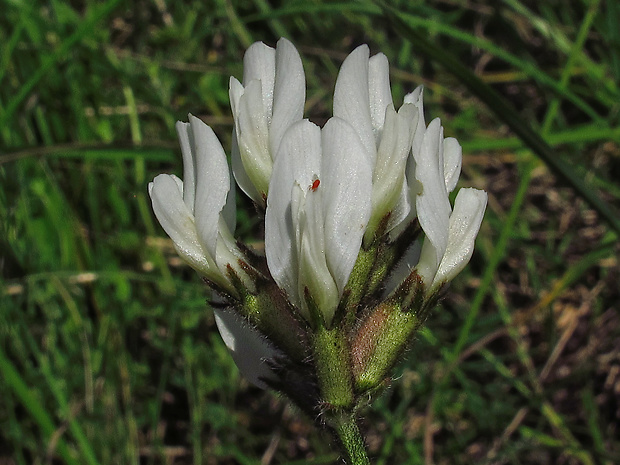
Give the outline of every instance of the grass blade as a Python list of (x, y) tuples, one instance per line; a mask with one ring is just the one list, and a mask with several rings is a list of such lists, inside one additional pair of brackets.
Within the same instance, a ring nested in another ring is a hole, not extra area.
[(545, 162), (550, 169), (565, 183), (573, 187), (609, 224), (616, 232), (620, 234), (620, 215), (592, 189), (582, 181), (574, 170), (558, 156), (542, 137), (523, 121), (521, 117), (511, 104), (492, 88), (483, 82), (451, 53), (431, 43), (421, 34), (396, 10), (391, 6), (381, 3), (385, 16), (391, 23), (402, 37), (416, 44), (417, 50), (431, 60), (439, 63), (444, 66), (446, 70), (458, 78), (468, 89), (488, 106), (500, 120), (507, 124), (510, 128), (524, 143), (528, 147)]
[(0, 372), (3, 378), (21, 402), (23, 406), (29, 413), (39, 426), (48, 441), (56, 440), (56, 448), (59, 454), (68, 465), (79, 465), (78, 460), (74, 457), (63, 438), (56, 435), (58, 428), (54, 423), (51, 417), (37, 398), (28, 387), (13, 364), (0, 348)]
[(94, 25), (110, 13), (121, 0), (110, 0), (102, 6), (101, 6), (88, 17), (75, 32), (66, 38), (54, 53), (44, 59), (42, 64), (26, 83), (24, 83), (16, 94), (9, 102), (3, 113), (0, 116), (0, 127), (5, 127), (13, 117), (19, 106), (26, 98), (35, 87), (46, 75), (50, 69), (63, 59), (73, 46), (83, 38), (92, 32)]

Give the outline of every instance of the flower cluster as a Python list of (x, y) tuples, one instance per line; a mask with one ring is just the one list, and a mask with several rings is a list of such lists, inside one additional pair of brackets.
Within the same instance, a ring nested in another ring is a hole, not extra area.
[(280, 389), (300, 405), (311, 410), (327, 404), (349, 412), (381, 385), (446, 285), (464, 268), (471, 256), (486, 205), (486, 192), (470, 188), (460, 189), (452, 207), (449, 198), (460, 176), (462, 151), (455, 138), (445, 138), (439, 118), (425, 124), (422, 86), (407, 95), (398, 110), (392, 100), (387, 56), (380, 54), (370, 57), (368, 46), (359, 46), (344, 60), (335, 85), (333, 116), (322, 128), (304, 118), (305, 82), (302, 62), (294, 45), (282, 38), (275, 49), (258, 42), (246, 50), (242, 83), (231, 76), (229, 92), (234, 122), (231, 164), (235, 182), (264, 214), (264, 255), (235, 241), (235, 190), (225, 152), (211, 128), (190, 114), (188, 123), (176, 123), (184, 165), (183, 181), (173, 175), (158, 175), (149, 186), (154, 212), (182, 258), (195, 269), (220, 297), (215, 313), (219, 330), (243, 373), (255, 384)]

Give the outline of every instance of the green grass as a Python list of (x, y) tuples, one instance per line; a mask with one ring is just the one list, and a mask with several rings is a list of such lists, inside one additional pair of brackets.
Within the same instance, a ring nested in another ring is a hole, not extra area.
[[(395, 102), (421, 82), (426, 85), (426, 119), (441, 116), (447, 134), (458, 137), (464, 147), (463, 184), (488, 190), (489, 205), (470, 267), (459, 276), (402, 363), (392, 387), (366, 412), (364, 426), (372, 456), (377, 464), (549, 464), (611, 464), (620, 462), (620, 345), (618, 230), (620, 195), (620, 39), (613, 15), (620, 9), (614, 1), (393, 1), (386, 5), (364, 2), (287, 2), (206, 0), (201, 2), (90, 0), (83, 2), (1, 0), (0, 27), (0, 462), (12, 464), (325, 464), (337, 462), (328, 438), (282, 399), (251, 387), (239, 375), (205, 306), (206, 290), (194, 272), (181, 264), (152, 213), (145, 185), (159, 172), (182, 173), (173, 124), (191, 112), (206, 120), (229, 148), (232, 123), (228, 102), (228, 76), (241, 76), (243, 51), (256, 39), (273, 45), (280, 35), (291, 39), (303, 55), (308, 84), (306, 115), (319, 123), (330, 116), (333, 86), (341, 61), (355, 45), (365, 42), (390, 58)], [(248, 201), (239, 196), (239, 233), (244, 240), (257, 239), (257, 222)]]

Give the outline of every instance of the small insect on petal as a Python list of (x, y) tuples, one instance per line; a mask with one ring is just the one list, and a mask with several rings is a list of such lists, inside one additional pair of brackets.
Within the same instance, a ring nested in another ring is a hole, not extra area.
[(314, 192), (317, 190), (320, 184), (320, 179), (319, 181), (318, 177), (314, 176), (312, 184), (309, 186), (308, 190)]

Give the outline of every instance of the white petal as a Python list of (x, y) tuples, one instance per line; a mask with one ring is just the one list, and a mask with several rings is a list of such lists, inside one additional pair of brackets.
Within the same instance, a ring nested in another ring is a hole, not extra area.
[(369, 101), (370, 115), (376, 138), (379, 138), (383, 129), (384, 125), (386, 110), (388, 106), (393, 104), (391, 90), (389, 75), (389, 63), (387, 58), (384, 54), (380, 53), (370, 58), (369, 63)]
[[(327, 265), (326, 254), (326, 240), (324, 228), (325, 215), (322, 196), (327, 194), (320, 186), (315, 190), (309, 190), (304, 186), (305, 199), (303, 214), (299, 217), (302, 222), (300, 229), (302, 233), (299, 263), (299, 295), (302, 300), (302, 309), (306, 304), (304, 297), (306, 287), (322, 314), (328, 326), (330, 324), (340, 299), (339, 291)], [(309, 312), (305, 309), (304, 313), (309, 317)], [(294, 187), (301, 190), (301, 186)]]
[(275, 83), (273, 99), (273, 115), (271, 121), (269, 138), (272, 157), (275, 157), (283, 135), (291, 124), (302, 119), (305, 100), (305, 77), (301, 59), (296, 49), (291, 42), (283, 38), (278, 41), (276, 52), (276, 65)]
[(211, 128), (199, 119), (190, 115), (191, 130), (194, 140), (196, 171), (196, 193), (194, 213), (196, 229), (202, 244), (213, 258), (216, 254), (216, 249), (220, 214), (225, 205), (230, 185), (230, 175), (225, 153), (217, 137)]
[(236, 227), (236, 194), (235, 183), (233, 175), (229, 169), (229, 185), (230, 187), (226, 199), (226, 203), (222, 211), (221, 215), (224, 220), (227, 227), (230, 232), (234, 234)]
[(405, 218), (399, 224), (395, 226), (390, 235), (392, 239), (396, 239), (417, 216), (416, 200), (418, 195), (422, 190), (419, 182), (416, 178), (416, 170), (417, 166), (414, 158), (418, 156), (422, 146), (422, 142), (426, 129), (423, 111), (423, 86), (419, 86), (411, 93), (406, 95), (404, 99), (405, 104), (409, 103), (414, 105), (417, 110), (413, 123), (412, 156), (408, 158), (406, 171), (407, 195), (402, 197), (399, 202), (409, 206), (409, 212)]
[(261, 94), (261, 82), (254, 80), (246, 86), (244, 94), (240, 99), (237, 129), (237, 136), (241, 157), (245, 171), (260, 195), (267, 194), (272, 165), (272, 159), (269, 149), (269, 136), (268, 121), (264, 109), (264, 104)]
[[(372, 219), (370, 223), (374, 229), (385, 215), (390, 213), (389, 220), (392, 226), (401, 222), (408, 211), (404, 210), (400, 211), (398, 216), (392, 215), (394, 209), (403, 193), (407, 160), (410, 151), (412, 139), (412, 125), (417, 116), (414, 105), (406, 104), (396, 113), (391, 103), (386, 109), (385, 124), (377, 156), (376, 164), (373, 175), (372, 200)], [(369, 230), (366, 234), (375, 232)]]
[(423, 240), (419, 258), (416, 270), (426, 287), (430, 288), (438, 269), (439, 264), (437, 260), (437, 249), (429, 239), (427, 236)]
[(404, 103), (411, 103), (415, 105), (418, 111), (418, 117), (414, 126), (414, 135), (412, 143), (412, 148), (413, 154), (417, 154), (421, 147), (423, 137), (426, 129), (423, 106), (423, 86), (419, 85), (412, 93), (406, 95), (404, 99)]
[(280, 354), (258, 331), (253, 328), (232, 310), (222, 310), (216, 309), (214, 312), (216, 324), (224, 342), (230, 351), (237, 366), (244, 377), (249, 381), (260, 388), (264, 389), (268, 387), (261, 379), (277, 379), (267, 363)]
[(229, 98), (233, 117), (236, 119), (239, 111), (239, 103), (240, 99), (244, 92), (244, 88), (242, 84), (235, 78), (231, 76), (229, 80)]
[(403, 191), (399, 200), (398, 208), (408, 212), (404, 218), (400, 222), (400, 223), (393, 226), (390, 232), (390, 240), (396, 240), (417, 217), (417, 210), (416, 203), (417, 197), (422, 191), (419, 181), (415, 178), (416, 164), (415, 160), (413, 156), (409, 156), (407, 160), (406, 169), (406, 182), (403, 187)]
[(369, 85), (368, 81), (369, 69), (369, 50), (367, 44), (358, 47), (344, 60), (337, 79), (334, 94), (334, 116), (342, 118), (354, 127), (363, 145), (374, 160), (376, 153), (376, 142), (370, 114)]
[(183, 163), (183, 177), (184, 187), (183, 194), (184, 200), (190, 211), (194, 214), (195, 184), (195, 161), (193, 151), (193, 140), (189, 123), (178, 121), (175, 125), (181, 148)]
[(231, 167), (236, 182), (243, 192), (256, 203), (264, 206), (264, 200), (258, 193), (254, 185), (245, 171), (239, 148), (236, 128), (233, 128), (231, 155)]
[(162, 227), (174, 243), (177, 250), (183, 259), (195, 269), (205, 274), (212, 272), (215, 266), (213, 261), (202, 248), (194, 223), (194, 218), (182, 199), (182, 193), (179, 187), (179, 179), (173, 176), (163, 174), (157, 176), (148, 186), (154, 212)]
[(473, 252), (475, 239), (477, 235), (485, 212), (487, 201), (487, 194), (483, 191), (471, 188), (465, 188), (460, 190), (455, 200), (454, 210), (450, 218), (448, 245), (433, 282), (433, 287), (442, 283), (452, 280), (466, 265), (469, 261)]
[(419, 182), (416, 178), (416, 162), (414, 157), (418, 156), (422, 145), (423, 137), (426, 131), (423, 109), (423, 86), (418, 86), (414, 91), (404, 97), (404, 104), (410, 103), (414, 105), (417, 110), (413, 125), (412, 154), (407, 160), (406, 177), (406, 193), (400, 196), (399, 205), (402, 205), (401, 209), (408, 211), (407, 215), (400, 223), (395, 225), (390, 233), (391, 239), (395, 240), (417, 216), (416, 200), (419, 193), (421, 193), (421, 186)]
[(270, 184), (265, 217), (265, 249), (268, 267), (274, 279), (280, 288), (284, 290), (295, 303), (299, 305), (298, 286), (298, 255), (299, 246), (297, 242), (298, 217), (293, 218), (291, 207), (293, 186), (312, 186), (313, 176), (319, 175), (320, 169), (321, 147), (320, 142), (321, 133), (319, 127), (304, 119), (292, 125), (282, 139), (274, 165)]
[(318, 188), (323, 190), (322, 196), (325, 206), (325, 238), (327, 263), (341, 296), (359, 253), (361, 242), (371, 213), (372, 164), (370, 157), (358, 137), (353, 127), (344, 120), (334, 117), (327, 122), (322, 132), (323, 161), (321, 171), (321, 183)]
[(460, 175), (462, 164), (462, 149), (456, 138), (446, 138), (444, 141), (444, 174), (447, 192), (452, 192), (456, 186)]
[(392, 241), (398, 237), (415, 217), (416, 210), (414, 201), (411, 201), (410, 196), (410, 190), (406, 180), (402, 182), (401, 191), (396, 203), (392, 209), (392, 213), (388, 221), (386, 230), (389, 234), (389, 240)]
[(263, 107), (266, 118), (270, 121), (272, 110), (275, 75), (276, 57), (276, 51), (270, 47), (261, 42), (254, 42), (247, 50), (244, 56), (243, 85), (247, 87), (252, 80), (259, 80), (261, 83), (261, 95), (263, 102)]
[[(419, 155), (414, 154), (416, 165), (416, 179), (421, 185), (422, 192), (416, 198), (417, 215), (420, 225), (424, 231), (426, 238), (422, 253), (424, 263), (432, 270), (436, 270), (447, 246), (449, 221), (451, 209), (445, 185), (443, 170), (442, 148), (443, 134), (439, 119), (435, 119), (429, 125), (424, 135)], [(435, 250), (434, 254), (428, 254), (424, 249), (430, 246)], [(434, 260), (430, 263), (425, 262), (434, 255)], [(432, 279), (435, 272), (431, 272), (427, 278)]]
[[(298, 260), (300, 249), (301, 251), (302, 235), (302, 228), (306, 223), (305, 204), (307, 191), (305, 187), (301, 185), (295, 180), (291, 189), (290, 206), (290, 216), (292, 223), (292, 235), (295, 260)], [(294, 303), (296, 304), (301, 303), (296, 301)]]
[(231, 167), (236, 181), (241, 189), (253, 200), (260, 205), (261, 202), (260, 197), (252, 182), (245, 171), (239, 148), (238, 134), (239, 132), (239, 122), (240, 100), (243, 95), (244, 91), (243, 85), (235, 78), (231, 76), (229, 82), (229, 94), (231, 109), (234, 121), (231, 145)]
[(404, 103), (410, 103), (417, 104), (422, 101), (423, 97), (423, 85), (420, 85), (410, 93), (406, 94), (403, 100)]

